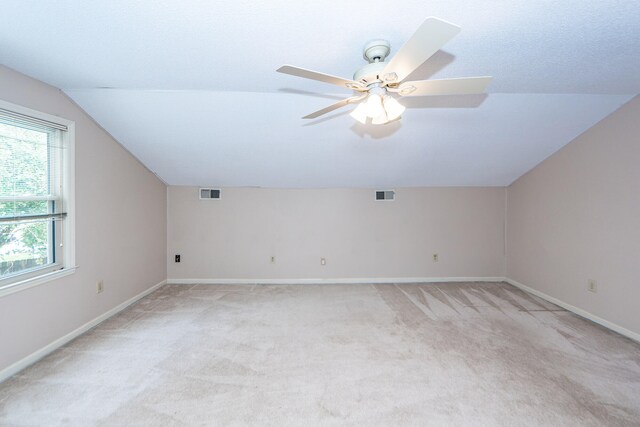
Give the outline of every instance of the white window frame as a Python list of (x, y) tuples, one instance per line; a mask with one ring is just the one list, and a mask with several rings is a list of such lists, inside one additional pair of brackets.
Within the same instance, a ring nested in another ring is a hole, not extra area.
[(0, 99), (0, 108), (37, 119), (66, 126), (67, 130), (61, 132), (62, 143), (65, 148), (62, 152), (64, 157), (62, 163), (64, 170), (62, 183), (66, 215), (62, 229), (62, 262), (53, 266), (49, 265), (0, 279), (0, 297), (4, 296), (46, 283), (74, 273), (76, 268), (75, 259), (75, 122), (73, 121), (8, 102)]

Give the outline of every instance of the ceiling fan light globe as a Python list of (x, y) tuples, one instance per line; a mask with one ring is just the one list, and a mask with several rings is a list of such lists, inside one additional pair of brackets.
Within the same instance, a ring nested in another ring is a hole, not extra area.
[(406, 108), (399, 102), (394, 98), (392, 96), (386, 95), (383, 101), (388, 120), (391, 121), (395, 120), (402, 115)]
[(365, 103), (364, 104), (366, 108), (366, 115), (372, 118), (376, 118), (386, 113), (382, 101), (382, 96), (375, 94), (370, 94)]
[(373, 118), (371, 123), (374, 125), (379, 125), (388, 123), (390, 120), (385, 112), (382, 114)]
[(367, 110), (364, 102), (359, 104), (358, 104), (354, 110), (349, 115), (357, 121), (363, 124), (366, 124), (367, 116)]

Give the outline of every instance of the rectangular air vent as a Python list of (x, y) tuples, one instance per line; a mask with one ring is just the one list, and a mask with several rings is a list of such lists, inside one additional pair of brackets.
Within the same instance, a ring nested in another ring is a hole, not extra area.
[(375, 199), (378, 201), (393, 201), (395, 197), (395, 191), (391, 190), (379, 190), (375, 192)]
[(200, 199), (203, 200), (219, 200), (221, 197), (221, 191), (220, 189), (212, 188), (200, 188)]

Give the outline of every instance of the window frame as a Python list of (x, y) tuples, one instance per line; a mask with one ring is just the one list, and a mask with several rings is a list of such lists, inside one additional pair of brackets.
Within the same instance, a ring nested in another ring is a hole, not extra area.
[[(54, 227), (61, 231), (57, 235), (61, 235), (63, 244), (61, 249), (55, 242), (49, 250), (62, 255), (62, 262), (55, 262), (0, 279), (0, 297), (31, 288), (74, 273), (77, 267), (75, 263), (75, 122), (64, 118), (22, 106), (0, 99), (0, 108), (11, 112), (52, 123), (66, 126), (67, 130), (61, 132), (61, 142), (65, 148), (61, 150), (63, 156), (62, 161), (62, 199), (65, 203), (66, 217), (61, 221), (53, 221)], [(54, 202), (61, 199), (57, 198), (49, 198)]]

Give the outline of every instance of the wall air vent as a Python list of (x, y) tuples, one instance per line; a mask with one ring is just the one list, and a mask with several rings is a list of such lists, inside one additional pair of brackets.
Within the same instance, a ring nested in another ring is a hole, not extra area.
[(200, 188), (200, 197), (198, 197), (202, 200), (219, 200), (221, 197), (221, 189), (213, 188)]
[(395, 197), (395, 191), (391, 190), (379, 190), (375, 192), (375, 200), (380, 201), (393, 201)]

